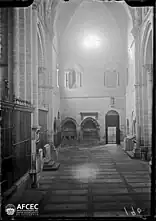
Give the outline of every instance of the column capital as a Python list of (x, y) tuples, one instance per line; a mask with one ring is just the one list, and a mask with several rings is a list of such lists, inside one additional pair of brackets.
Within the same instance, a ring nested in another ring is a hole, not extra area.
[(37, 10), (39, 5), (41, 2), (41, 0), (34, 0), (33, 4), (32, 5), (32, 9)]
[(132, 35), (133, 35), (134, 39), (136, 39), (139, 33), (139, 29), (140, 30), (138, 26), (134, 26), (131, 31)]

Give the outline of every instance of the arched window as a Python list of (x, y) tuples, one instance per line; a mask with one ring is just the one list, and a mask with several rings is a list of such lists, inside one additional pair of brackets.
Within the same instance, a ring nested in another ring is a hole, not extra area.
[(65, 87), (69, 89), (77, 88), (82, 86), (82, 79), (81, 81), (82, 77), (82, 73), (73, 69), (69, 69), (65, 71)]

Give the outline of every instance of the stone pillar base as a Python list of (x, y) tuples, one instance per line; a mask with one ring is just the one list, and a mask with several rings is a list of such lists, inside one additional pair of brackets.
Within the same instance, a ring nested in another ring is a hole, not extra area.
[(147, 159), (148, 147), (146, 146), (142, 146), (141, 149), (141, 159), (146, 161)]
[(152, 156), (152, 154), (151, 150), (148, 150), (147, 155), (147, 161), (150, 161)]
[(51, 160), (51, 148), (49, 144), (45, 144), (47, 145), (44, 145), (45, 155), (45, 162), (50, 162)]
[(139, 158), (137, 159), (141, 158), (141, 148), (140, 147), (136, 147), (136, 146), (135, 144), (133, 150), (134, 158)]

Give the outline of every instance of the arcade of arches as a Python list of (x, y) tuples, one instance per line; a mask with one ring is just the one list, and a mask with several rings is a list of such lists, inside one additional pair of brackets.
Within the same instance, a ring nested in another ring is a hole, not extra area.
[[(59, 0), (35, 0), (33, 4), (27, 8), (10, 8), (0, 9), (0, 23), (1, 27), (0, 38), (0, 59), (1, 85), (0, 85), (3, 103), (9, 102), (14, 104), (14, 97), (21, 102), (22, 108), (26, 109), (29, 102), (33, 108), (31, 114), (31, 128), (33, 132), (39, 129), (42, 133), (43, 144), (53, 142), (54, 138), (61, 129), (62, 133), (62, 139), (67, 143), (76, 140), (87, 140), (92, 139), (106, 143), (114, 143), (121, 144), (126, 136), (135, 136), (137, 142), (136, 155), (141, 156), (139, 155), (142, 150), (146, 150), (149, 158), (151, 153), (152, 117), (152, 99), (153, 71), (152, 67), (153, 63), (153, 10), (151, 7), (143, 8), (132, 8), (124, 3), (103, 4), (95, 2), (90, 3), (84, 0), (65, 3)], [(106, 40), (101, 48), (97, 53), (90, 53), (88, 48), (81, 48), (82, 45), (75, 43), (74, 33), (77, 33), (77, 27), (80, 29), (93, 30), (99, 34), (99, 38)], [(74, 76), (67, 77), (65, 67), (69, 69), (75, 69)], [(72, 81), (73, 88), (65, 88), (69, 81)], [(35, 146), (34, 136), (30, 145)], [(116, 40), (111, 38), (115, 32)], [(107, 74), (111, 73), (109, 79), (106, 79)], [(86, 24), (81, 22), (86, 18)], [(89, 19), (95, 21), (89, 24)], [(106, 30), (104, 33), (100, 34), (102, 30)], [(98, 26), (101, 30), (96, 30)], [(81, 80), (77, 77), (81, 75)], [(113, 83), (111, 79), (116, 79)], [(66, 64), (70, 64), (68, 68)]]

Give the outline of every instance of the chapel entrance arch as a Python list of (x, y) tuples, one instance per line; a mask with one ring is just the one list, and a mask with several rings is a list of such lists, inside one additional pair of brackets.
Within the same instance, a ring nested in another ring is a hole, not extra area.
[(119, 116), (118, 112), (117, 112), (113, 110), (112, 110), (108, 112), (105, 117), (105, 124), (106, 140), (106, 144), (111, 144), (115, 143), (116, 144), (120, 144), (120, 131), (119, 124), (120, 126), (119, 120)]

